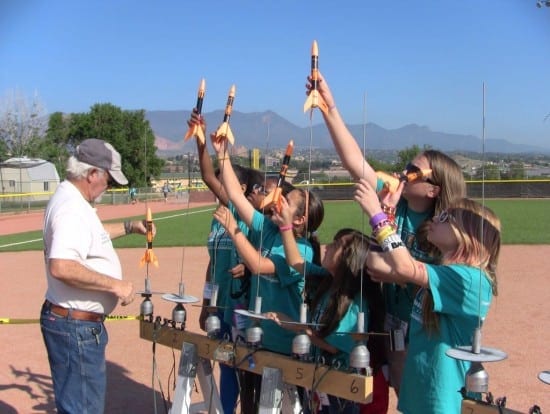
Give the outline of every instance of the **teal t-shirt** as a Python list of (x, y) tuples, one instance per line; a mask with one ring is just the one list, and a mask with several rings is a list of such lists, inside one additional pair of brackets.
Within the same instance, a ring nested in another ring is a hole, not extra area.
[(409, 335), (409, 347), (401, 384), (398, 407), (404, 414), (419, 413), (460, 413), (462, 397), (459, 391), (465, 384), (465, 375), (470, 366), (469, 362), (456, 360), (444, 354), (448, 349), (459, 346), (471, 346), (473, 334), (479, 323), (479, 317), (483, 320), (487, 314), (492, 298), (492, 290), (489, 278), (477, 268), (464, 265), (427, 265), (429, 288), (432, 293), (434, 304), (434, 310), (439, 316), (439, 332), (430, 335), (424, 330), (422, 322), (422, 305), (424, 296), (429, 292), (425, 289), (420, 289), (415, 298), (411, 316)]
[[(349, 367), (349, 356), (356, 343), (349, 333), (354, 332), (358, 332), (358, 315), (360, 311), (361, 299), (361, 293), (358, 293), (348, 307), (346, 312), (340, 321), (336, 329), (324, 338), (325, 341), (340, 351), (336, 354), (332, 355), (331, 360), (340, 362), (340, 369), (344, 370)], [(328, 303), (329, 298), (332, 292), (328, 291), (323, 296), (319, 304), (313, 312), (311, 320), (315, 323), (319, 323)], [(363, 299), (364, 324), (363, 331), (368, 332), (368, 307), (366, 301)], [(320, 349), (314, 347), (312, 354), (319, 357), (322, 353)], [(331, 361), (327, 361), (329, 364)]]
[[(284, 313), (294, 320), (299, 320), (304, 286), (304, 275), (299, 273), (287, 264), (282, 241), (278, 227), (262, 214), (256, 211), (254, 213), (249, 235), (249, 239), (254, 246), (261, 249), (262, 256), (268, 258), (274, 263), (275, 273), (270, 275), (260, 274), (251, 274), (251, 284), (249, 309), (254, 310), (256, 297), (260, 296), (262, 300), (262, 313), (271, 311)], [(259, 323), (263, 331), (262, 346), (268, 350), (288, 355), (291, 355), (292, 343), (295, 333), (286, 329), (282, 328), (272, 321), (263, 320)], [(296, 240), (300, 252), (305, 261), (311, 262), (313, 257), (313, 251), (308, 241), (304, 237)], [(249, 320), (249, 324), (254, 322)]]
[[(416, 236), (416, 230), (428, 217), (431, 212), (423, 212), (419, 213), (409, 209), (407, 200), (402, 197), (396, 207), (395, 219), (397, 228), (397, 233), (400, 237), (413, 257), (422, 262), (429, 263), (434, 260), (419, 248)], [(383, 283), (383, 290), (384, 300), (386, 307), (386, 314), (391, 315), (409, 324), (410, 320), (410, 316), (417, 287), (415, 284), (408, 284), (404, 287), (394, 283)], [(383, 188), (383, 181), (378, 178), (377, 185), (377, 192)], [(408, 332), (406, 332), (406, 338), (408, 338)]]
[[(217, 306), (222, 308), (224, 322), (233, 326), (233, 310), (237, 307), (246, 307), (245, 298), (246, 294), (234, 300), (231, 296), (231, 291), (232, 285), (235, 292), (241, 288), (242, 278), (233, 280), (229, 270), (236, 266), (240, 261), (239, 257), (232, 240), (224, 228), (217, 220), (213, 220), (211, 226), (211, 230), (208, 236), (207, 246), (210, 258), (211, 269), (210, 282), (218, 285), (218, 293)], [(249, 230), (247, 226), (239, 217), (232, 203), (228, 203), (228, 208), (234, 216), (241, 231), (244, 235), (248, 235)]]

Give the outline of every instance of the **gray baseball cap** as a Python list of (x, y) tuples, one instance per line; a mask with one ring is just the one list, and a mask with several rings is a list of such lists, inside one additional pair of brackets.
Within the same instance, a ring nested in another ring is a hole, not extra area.
[(121, 159), (120, 155), (111, 144), (99, 139), (93, 138), (82, 141), (77, 147), (75, 157), (80, 161), (108, 171), (111, 177), (120, 185), (126, 185), (128, 181), (121, 169)]

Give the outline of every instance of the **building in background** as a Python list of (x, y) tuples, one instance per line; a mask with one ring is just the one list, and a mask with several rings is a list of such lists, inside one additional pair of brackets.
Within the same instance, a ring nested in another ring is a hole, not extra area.
[(33, 201), (48, 200), (50, 193), (54, 192), (59, 184), (60, 180), (59, 176), (54, 164), (42, 159), (21, 157), (12, 158), (0, 163), (0, 194), (24, 194), (32, 198)]

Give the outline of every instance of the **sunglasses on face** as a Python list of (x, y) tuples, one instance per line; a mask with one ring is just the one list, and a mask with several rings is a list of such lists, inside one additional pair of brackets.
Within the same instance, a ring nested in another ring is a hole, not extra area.
[(107, 170), (102, 170), (102, 173), (108, 177), (107, 180), (107, 187), (110, 188), (117, 184), (116, 183)]
[[(106, 175), (107, 177), (107, 187), (111, 187), (116, 184), (112, 177), (111, 176), (108, 171), (100, 169), (95, 169), (96, 173), (104, 176)], [(94, 174), (94, 170), (90, 170), (90, 174)]]
[(437, 185), (431, 179), (423, 175), (423, 173), (421, 169), (417, 166), (409, 162), (405, 167), (406, 175), (412, 174), (416, 174), (416, 178), (410, 181), (416, 181), (421, 180), (430, 184), (435, 185)]

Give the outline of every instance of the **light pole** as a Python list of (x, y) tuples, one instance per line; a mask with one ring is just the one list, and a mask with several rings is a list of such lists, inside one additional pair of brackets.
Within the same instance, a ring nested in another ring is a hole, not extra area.
[(191, 154), (189, 151), (187, 155), (188, 171), (188, 199), (190, 199), (191, 180)]

